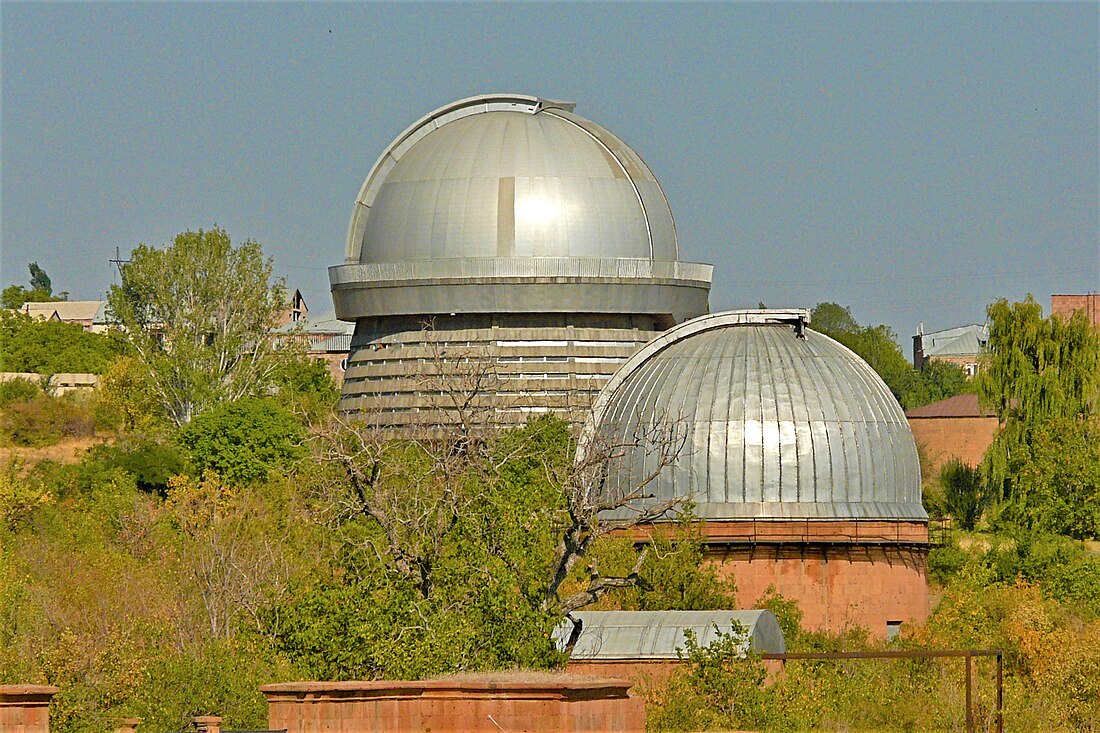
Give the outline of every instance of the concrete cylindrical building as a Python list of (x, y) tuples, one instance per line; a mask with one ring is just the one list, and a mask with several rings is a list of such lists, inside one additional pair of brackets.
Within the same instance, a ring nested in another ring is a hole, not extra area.
[[(878, 635), (891, 635), (902, 622), (926, 620), (928, 609), (927, 573), (928, 519), (921, 503), (920, 467), (915, 443), (901, 408), (882, 380), (864, 361), (836, 341), (806, 328), (809, 311), (737, 311), (703, 316), (674, 327), (647, 345), (618, 370), (596, 401), (582, 441), (582, 450), (606, 445), (610, 458), (603, 487), (607, 501), (630, 497), (619, 514), (681, 498), (702, 522), (708, 556), (736, 579), (740, 606), (748, 608), (770, 587), (799, 602), (808, 628), (836, 630), (859, 625)], [(655, 447), (652, 436), (673, 444)]]
[(656, 178), (638, 155), (614, 134), (573, 113), (573, 105), (520, 95), (488, 95), (458, 101), (424, 116), (393, 141), (370, 171), (357, 198), (348, 231), (345, 264), (329, 268), (336, 316), (356, 323), (340, 409), (386, 427), (436, 426), (453, 422), (455, 396), (472, 395), (474, 407), (491, 411), (500, 422), (522, 422), (536, 412), (559, 412), (580, 419), (615, 369), (650, 339), (676, 323), (706, 312), (712, 267), (679, 261), (674, 219)]

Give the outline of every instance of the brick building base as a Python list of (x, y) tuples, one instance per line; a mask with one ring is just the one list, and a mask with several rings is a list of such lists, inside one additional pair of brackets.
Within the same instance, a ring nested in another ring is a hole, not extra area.
[(269, 728), (294, 733), (392, 733), (430, 730), (434, 733), (497, 733), (501, 731), (535, 733), (557, 731), (577, 733), (615, 732), (620, 733), (642, 733), (645, 729), (644, 701), (627, 694), (631, 683), (620, 680), (552, 674), (535, 673), (465, 677), (422, 681), (297, 682), (261, 686), (269, 704)]
[(59, 691), (57, 687), (41, 685), (0, 685), (0, 730), (4, 733), (49, 733), (49, 703), (53, 696)]

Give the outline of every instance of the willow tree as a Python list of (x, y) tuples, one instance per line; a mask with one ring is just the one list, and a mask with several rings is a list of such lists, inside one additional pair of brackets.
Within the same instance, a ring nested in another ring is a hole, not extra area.
[[(1065, 319), (1059, 316), (1043, 317), (1040, 305), (1030, 295), (1024, 302), (1010, 304), (1003, 298), (988, 307), (990, 330), (988, 352), (978, 383), (981, 400), (1000, 418), (1001, 428), (986, 455), (983, 467), (991, 486), (1001, 490), (1001, 498), (1022, 505), (1035, 497), (1027, 477), (1039, 474), (1030, 463), (1036, 458), (1033, 447), (1040, 432), (1046, 433), (1055, 425), (1065, 431), (1067, 423), (1087, 432), (1100, 406), (1100, 332), (1091, 325), (1082, 312)], [(1073, 460), (1068, 452), (1062, 459)]]
[(272, 261), (264, 256), (260, 244), (250, 240), (234, 246), (225, 230), (217, 229), (181, 232), (166, 248), (158, 249), (141, 244), (131, 252), (131, 261), (122, 268), (122, 284), (112, 287), (107, 298), (111, 315), (124, 331), (143, 367), (148, 383), (164, 414), (177, 425), (187, 424), (195, 414), (219, 402), (265, 393), (278, 363), (275, 329), (287, 304), (284, 284), (272, 279)]

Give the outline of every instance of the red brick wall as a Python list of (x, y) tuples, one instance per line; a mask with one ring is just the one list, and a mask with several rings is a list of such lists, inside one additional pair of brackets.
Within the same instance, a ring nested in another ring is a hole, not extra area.
[(1094, 325), (1100, 326), (1100, 294), (1095, 293), (1083, 295), (1051, 295), (1051, 313), (1069, 317), (1076, 311), (1084, 311)]
[(923, 477), (927, 480), (935, 477), (944, 463), (956, 458), (972, 466), (976, 466), (980, 463), (985, 452), (992, 442), (998, 427), (998, 420), (994, 417), (938, 417), (936, 418), (909, 418), (909, 424), (915, 439), (925, 452), (930, 461), (928, 467), (931, 475)]
[(733, 577), (737, 585), (738, 606), (753, 609), (757, 600), (771, 587), (784, 596), (796, 600), (803, 614), (803, 627), (812, 630), (840, 631), (845, 628), (859, 626), (868, 629), (872, 637), (885, 638), (887, 621), (923, 622), (928, 618), (927, 548), (894, 545), (872, 546), (865, 545), (749, 546), (710, 547), (708, 558), (720, 566), (720, 574)]
[(643, 733), (645, 729), (644, 701), (628, 695), (629, 683), (619, 680), (538, 673), (502, 675), (422, 681), (322, 682), (285, 683), (261, 687), (269, 706), (269, 729), (285, 729), (290, 733), (397, 733), (429, 730), (435, 733), (496, 733), (504, 731), (595, 733), (610, 730), (619, 733)]
[(52, 697), (59, 691), (57, 687), (38, 685), (0, 685), (0, 733), (49, 733), (49, 704)]

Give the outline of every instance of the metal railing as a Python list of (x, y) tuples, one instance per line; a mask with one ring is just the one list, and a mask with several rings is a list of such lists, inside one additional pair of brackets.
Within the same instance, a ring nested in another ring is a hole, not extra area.
[(365, 282), (451, 278), (547, 278), (566, 277), (682, 280), (711, 283), (713, 267), (707, 264), (673, 261), (657, 261), (644, 258), (526, 257), (504, 258), (482, 258), (415, 260), (396, 262), (340, 265), (329, 268), (331, 285)]

